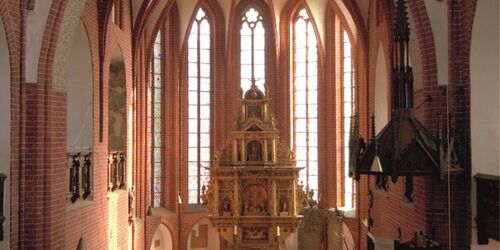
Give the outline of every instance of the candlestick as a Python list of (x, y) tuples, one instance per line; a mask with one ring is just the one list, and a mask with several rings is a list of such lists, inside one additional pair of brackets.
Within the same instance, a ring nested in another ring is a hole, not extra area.
[(277, 226), (276, 242), (277, 242), (276, 246), (276, 250), (281, 250), (281, 249), (280, 242), (281, 244), (280, 235), (280, 228), (281, 227)]
[(234, 227), (233, 234), (236, 235), (237, 235), (237, 225), (234, 225)]

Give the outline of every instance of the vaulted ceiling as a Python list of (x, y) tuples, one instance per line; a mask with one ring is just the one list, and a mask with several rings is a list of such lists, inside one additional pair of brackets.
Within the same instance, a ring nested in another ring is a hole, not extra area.
[[(179, 13), (180, 37), (184, 37), (186, 31), (190, 21), (192, 14), (200, 1), (198, 0), (131, 0), (134, 27), (135, 31), (151, 39), (154, 28), (161, 17), (163, 12), (175, 4)], [(314, 17), (321, 41), (324, 39), (324, 30), (325, 10), (328, 3), (337, 5), (344, 15), (349, 25), (356, 34), (359, 29), (364, 29), (366, 25), (370, 0), (303, 0), (306, 4)], [(232, 12), (237, 4), (244, 0), (213, 0), (218, 3), (223, 13), (227, 31), (229, 21), (231, 18)], [(283, 0), (259, 0), (267, 3), (275, 19), (276, 30), (278, 30), (281, 11), (289, 1)], [(363, 20), (357, 24), (354, 19)]]

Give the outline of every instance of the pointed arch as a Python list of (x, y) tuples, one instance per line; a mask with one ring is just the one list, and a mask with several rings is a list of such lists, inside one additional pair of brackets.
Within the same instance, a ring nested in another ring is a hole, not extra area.
[(161, 223), (160, 223), (154, 233), (152, 237), (150, 247), (149, 249), (154, 250), (172, 250), (174, 246), (174, 241), (171, 232), (168, 227)]
[(227, 113), (230, 114), (229, 120), (232, 120), (237, 113), (237, 100), (242, 96), (238, 96), (240, 92), (241, 70), (241, 41), (240, 32), (242, 25), (242, 19), (248, 9), (254, 8), (262, 16), (262, 26), (264, 30), (264, 63), (265, 67), (264, 82), (272, 100), (272, 106), (277, 106), (278, 104), (274, 97), (279, 89), (276, 84), (277, 68), (277, 56), (275, 19), (269, 5), (262, 0), (242, 0), (233, 9), (229, 28), (228, 47), (227, 53), (228, 57), (228, 77), (227, 82), (230, 83), (227, 96), (228, 108)]
[(212, 59), (211, 46), (213, 38), (211, 30), (212, 24), (203, 7), (195, 8), (195, 18), (192, 20), (188, 34), (187, 43), (188, 64), (187, 69), (188, 74), (187, 87), (188, 93), (187, 97), (188, 137), (187, 145), (188, 151), (188, 204), (201, 204), (202, 187), (208, 185), (208, 171), (204, 168), (209, 166), (211, 152), (210, 148), (211, 142), (210, 138), (211, 120), (211, 99)]
[[(188, 110), (180, 114), (181, 133), (183, 144), (179, 147), (188, 149), (191, 153), (182, 153), (180, 173), (182, 179), (189, 180), (188, 189), (181, 191), (183, 197), (187, 197), (188, 203), (195, 204), (201, 203), (201, 191), (208, 178), (208, 173), (204, 167), (208, 166), (214, 148), (225, 141), (226, 128), (221, 124), (226, 124), (225, 107), (225, 95), (226, 91), (225, 80), (225, 24), (224, 15), (220, 6), (216, 0), (207, 0), (196, 3), (187, 26), (181, 49), (180, 62), (180, 86), (186, 86), (181, 88), (180, 97), (181, 110)], [(193, 34), (196, 29), (199, 33)], [(202, 25), (204, 30), (199, 29)]]
[[(176, 166), (180, 156), (180, 148), (170, 146), (178, 143), (179, 137), (178, 132), (171, 128), (176, 128), (179, 124), (179, 83), (178, 46), (179, 42), (178, 31), (178, 14), (177, 7), (175, 3), (166, 5), (154, 25), (154, 31), (151, 37), (145, 37), (146, 49), (144, 55), (145, 59), (140, 67), (145, 69), (146, 74), (145, 78), (149, 80), (140, 98), (144, 101), (147, 111), (145, 115), (146, 121), (144, 129), (148, 135), (147, 142), (151, 150), (146, 150), (149, 154), (146, 160), (149, 164), (146, 171), (150, 173), (150, 194), (147, 202), (153, 207), (162, 207), (173, 210), (176, 205), (177, 197), (169, 194), (177, 193), (179, 188), (175, 180), (179, 170)], [(137, 85), (144, 85), (142, 81)]]
[(280, 89), (286, 89), (276, 98), (280, 99), (283, 116), (278, 118), (280, 123), (284, 125), (282, 130), (283, 138), (287, 138), (289, 145), (296, 151), (297, 166), (306, 167), (301, 173), (300, 179), (306, 188), (314, 190), (316, 200), (321, 191), (317, 176), (322, 172), (319, 168), (320, 152), (318, 146), (324, 134), (320, 122), (324, 117), (321, 111), (322, 107), (326, 107), (328, 98), (324, 90), (324, 70), (323, 65), (324, 51), (314, 17), (305, 1), (288, 1), (281, 12), (280, 31)]

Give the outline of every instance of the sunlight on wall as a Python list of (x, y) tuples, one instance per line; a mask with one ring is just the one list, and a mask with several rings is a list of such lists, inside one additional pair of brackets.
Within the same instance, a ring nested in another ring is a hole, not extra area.
[(155, 232), (153, 236), (151, 245), (150, 250), (172, 250), (172, 238), (169, 230), (162, 224), (160, 224), (158, 228)]
[[(199, 221), (192, 227), (190, 235), (188, 239), (188, 249), (195, 250), (219, 250), (219, 236), (216, 230), (212, 226), (211, 222), (206, 218), (204, 218)], [(194, 245), (194, 247), (191, 246)]]
[(118, 235), (117, 220), (117, 208), (118, 200), (117, 198), (113, 198), (109, 199), (108, 197), (108, 249), (115, 249), (118, 245), (118, 240), (117, 233)]

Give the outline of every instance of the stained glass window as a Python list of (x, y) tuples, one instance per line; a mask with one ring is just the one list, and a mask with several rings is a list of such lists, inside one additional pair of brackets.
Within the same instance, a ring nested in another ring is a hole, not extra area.
[(209, 174), (205, 167), (209, 167), (210, 159), (210, 87), (211, 74), (210, 53), (211, 46), (210, 31), (210, 24), (204, 11), (200, 8), (193, 22), (188, 42), (188, 128), (188, 192), (190, 204), (197, 204), (201, 203), (202, 188), (207, 185)]
[(354, 203), (355, 199), (355, 190), (354, 186), (355, 184), (349, 176), (349, 144), (350, 130), (355, 104), (354, 106), (355, 101), (354, 70), (352, 56), (352, 46), (348, 34), (345, 30), (343, 33), (343, 89), (342, 95), (343, 103), (343, 138), (342, 142), (344, 155), (343, 154), (344, 172), (344, 206), (352, 208), (356, 205)]
[(152, 207), (158, 207), (161, 205), (162, 181), (161, 182), (162, 174), (162, 100), (162, 76), (161, 58), (162, 56), (162, 43), (161, 34), (160, 30), (157, 34), (154, 44), (151, 65), (151, 74), (150, 103), (149, 112), (151, 115), (151, 127), (152, 161)]
[(242, 17), (242, 21), (240, 33), (240, 80), (243, 93), (250, 89), (253, 80), (259, 89), (264, 90), (265, 76), (265, 30), (263, 24), (263, 19), (260, 13), (254, 8), (249, 8)]
[(318, 59), (317, 41), (312, 21), (305, 9), (301, 9), (293, 25), (293, 49), (292, 53), (293, 57), (292, 99), (292, 144), (295, 151), (297, 167), (304, 167), (299, 176), (299, 182), (308, 190), (314, 190), (314, 199), (318, 200), (318, 119), (317, 115), (318, 105), (317, 99), (318, 75)]

